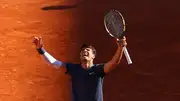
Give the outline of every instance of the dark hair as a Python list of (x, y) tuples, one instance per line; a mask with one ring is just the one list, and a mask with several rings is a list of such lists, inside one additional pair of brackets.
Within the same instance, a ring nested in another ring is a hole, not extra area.
[(96, 54), (96, 49), (91, 45), (88, 44), (84, 44), (81, 46), (81, 50), (85, 48), (89, 48), (92, 49), (94, 55), (96, 56), (97, 52)]

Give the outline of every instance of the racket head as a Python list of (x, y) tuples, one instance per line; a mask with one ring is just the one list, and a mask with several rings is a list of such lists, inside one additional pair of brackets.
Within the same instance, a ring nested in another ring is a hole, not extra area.
[(111, 10), (105, 15), (104, 20), (104, 25), (106, 30), (109, 34), (110, 35), (113, 37), (120, 39), (123, 35), (123, 34), (126, 29), (125, 22), (124, 18), (120, 12), (116, 10)]

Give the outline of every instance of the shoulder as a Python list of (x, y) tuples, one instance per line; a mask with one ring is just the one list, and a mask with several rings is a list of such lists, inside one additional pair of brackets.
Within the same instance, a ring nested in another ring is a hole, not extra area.
[(69, 67), (76, 67), (80, 66), (80, 64), (72, 63), (68, 62), (66, 64), (65, 62), (65, 66), (68, 68)]
[(76, 69), (80, 67), (80, 64), (70, 63), (66, 63), (66, 67), (65, 65), (67, 71), (65, 72), (72, 75), (74, 72), (74, 71), (78, 70)]
[(99, 71), (104, 70), (104, 65), (106, 64), (102, 63), (99, 63), (101, 64), (94, 64), (93, 69), (95, 70), (99, 70), (97, 71), (101, 70)]
[(99, 64), (94, 64), (94, 66), (92, 70), (100, 77), (104, 77), (105, 76), (104, 67), (105, 63), (101, 63)]

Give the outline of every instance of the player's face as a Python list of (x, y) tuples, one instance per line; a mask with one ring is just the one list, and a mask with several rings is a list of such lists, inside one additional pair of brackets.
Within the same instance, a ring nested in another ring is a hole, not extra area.
[(90, 61), (88, 60), (92, 60), (96, 57), (95, 56), (91, 48), (83, 48), (80, 53), (80, 59), (83, 60)]

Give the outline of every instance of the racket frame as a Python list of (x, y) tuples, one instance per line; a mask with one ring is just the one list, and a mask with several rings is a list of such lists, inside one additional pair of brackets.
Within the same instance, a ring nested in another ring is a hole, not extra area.
[[(105, 15), (104, 20), (104, 25), (106, 30), (109, 34), (110, 36), (118, 39), (119, 41), (123, 36), (123, 34), (126, 30), (126, 26), (124, 18), (120, 12), (116, 10), (112, 10), (110, 11)], [(107, 14), (110, 12), (114, 12), (118, 13), (121, 17), (123, 25), (123, 30), (120, 37), (116, 37), (112, 34), (111, 33), (108, 29), (106, 25), (106, 19), (105, 21)], [(127, 60), (128, 64), (132, 64), (132, 61), (128, 52), (127, 48), (124, 46), (123, 49), (123, 51)]]

